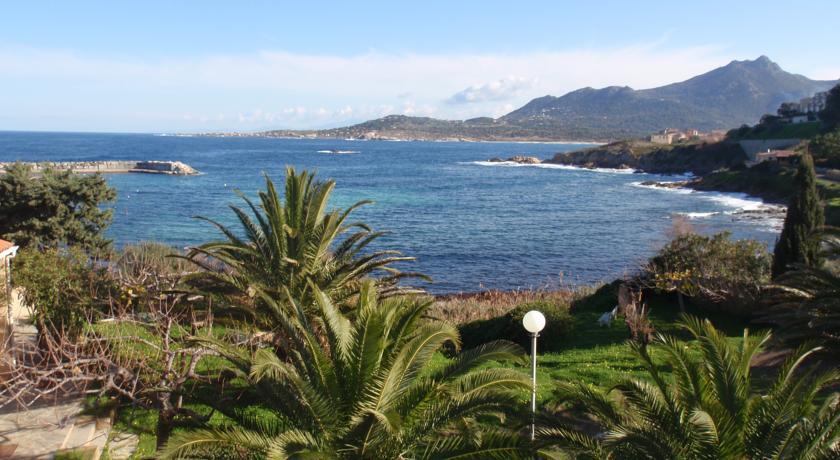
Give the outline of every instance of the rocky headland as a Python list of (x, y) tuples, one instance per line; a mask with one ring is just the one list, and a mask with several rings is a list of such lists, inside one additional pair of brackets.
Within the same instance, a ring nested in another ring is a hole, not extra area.
[(697, 175), (707, 174), (722, 168), (733, 168), (742, 165), (747, 158), (740, 146), (736, 143), (725, 142), (676, 145), (661, 145), (639, 140), (617, 142), (586, 149), (560, 153), (543, 162), (549, 164), (557, 164), (590, 168), (633, 169), (656, 174), (678, 174), (691, 173)]

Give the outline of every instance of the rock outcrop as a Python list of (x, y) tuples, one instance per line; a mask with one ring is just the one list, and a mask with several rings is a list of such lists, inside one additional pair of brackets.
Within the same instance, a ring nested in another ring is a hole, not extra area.
[(522, 164), (541, 164), (542, 162), (539, 158), (528, 156), (517, 155), (504, 160), (498, 157), (495, 157), (488, 160), (490, 162), (512, 162)]

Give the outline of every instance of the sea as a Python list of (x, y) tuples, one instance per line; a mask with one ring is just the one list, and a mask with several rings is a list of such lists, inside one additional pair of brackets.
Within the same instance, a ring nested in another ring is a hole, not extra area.
[[(265, 176), (282, 184), (286, 166), (315, 171), (320, 179), (337, 181), (330, 206), (342, 208), (362, 199), (375, 202), (358, 210), (353, 217), (387, 233), (373, 249), (394, 249), (417, 259), (399, 266), (402, 270), (421, 272), (433, 278), (431, 284), (415, 282), (433, 293), (442, 294), (497, 289), (551, 289), (603, 282), (635, 273), (671, 236), (675, 226), (691, 225), (696, 231), (707, 234), (728, 230), (736, 238), (757, 239), (772, 248), (783, 222), (777, 217), (755, 213), (772, 207), (746, 195), (643, 186), (646, 181), (675, 181), (687, 178), (607, 169), (594, 170), (555, 165), (527, 165), (487, 162), (489, 158), (523, 155), (547, 159), (560, 152), (589, 147), (583, 144), (467, 142), (373, 141), (84, 133), (0, 132), (0, 161), (180, 160), (201, 171), (201, 175), (184, 177), (143, 174), (114, 174), (105, 177), (118, 192), (113, 221), (106, 234), (119, 246), (154, 239), (182, 249), (220, 238), (218, 230), (195, 216), (205, 216), (235, 226), (232, 206), (244, 206), (236, 191), (252, 197), (265, 186)], [(335, 155), (331, 151), (354, 152)]]

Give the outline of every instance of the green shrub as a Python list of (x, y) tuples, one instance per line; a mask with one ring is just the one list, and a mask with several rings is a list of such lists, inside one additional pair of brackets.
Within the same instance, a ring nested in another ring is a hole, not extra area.
[(761, 293), (761, 287), (770, 281), (770, 266), (772, 258), (763, 244), (753, 240), (731, 240), (728, 231), (711, 236), (686, 234), (676, 238), (663, 248), (649, 262), (641, 282), (662, 291), (673, 292), (692, 298), (698, 306), (745, 316), (751, 315)]
[(559, 349), (571, 330), (572, 319), (567, 302), (547, 301), (541, 301), (529, 302), (520, 304), (503, 315), (493, 318), (466, 323), (460, 327), (462, 341), (465, 348), (469, 348), (495, 340), (507, 340), (514, 341), (529, 350), (530, 344), (530, 335), (524, 328), (522, 324), (522, 318), (528, 311), (537, 310), (543, 313), (546, 318), (546, 327), (540, 334), (540, 341), (539, 345), (541, 351), (551, 351)]
[(77, 337), (88, 320), (95, 317), (100, 306), (100, 296), (106, 297), (111, 287), (104, 269), (100, 267), (83, 252), (76, 249), (49, 249), (39, 250), (32, 248), (25, 248), (16, 259), (13, 282), (18, 287), (23, 288), (23, 300), (33, 310), (35, 322), (41, 334), (48, 332), (65, 334), (69, 337)]

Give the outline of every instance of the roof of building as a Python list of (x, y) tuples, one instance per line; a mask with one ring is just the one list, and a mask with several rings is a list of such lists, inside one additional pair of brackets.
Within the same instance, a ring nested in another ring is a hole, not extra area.
[(8, 241), (1, 239), (0, 240), (0, 253), (1, 253), (13, 247), (15, 245), (14, 244)]
[(782, 158), (794, 156), (798, 155), (798, 152), (791, 150), (770, 150), (766, 152), (761, 152), (757, 154), (757, 158)]

